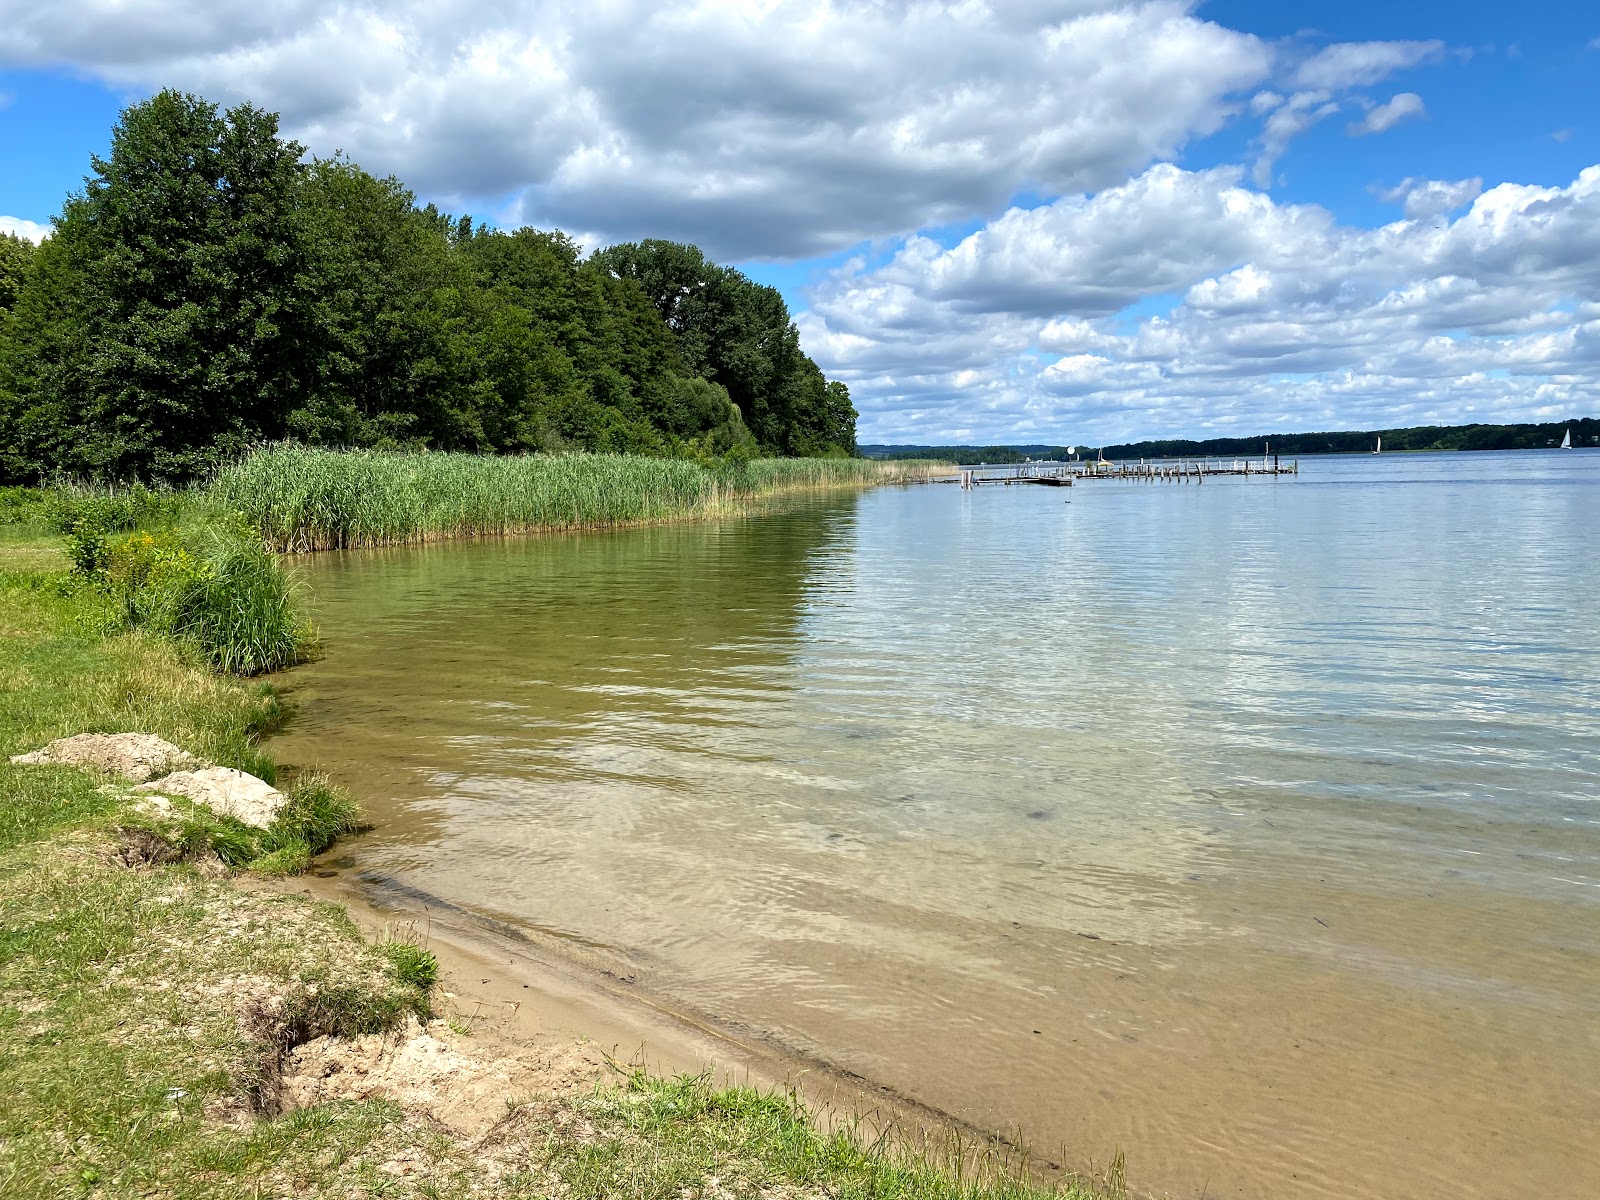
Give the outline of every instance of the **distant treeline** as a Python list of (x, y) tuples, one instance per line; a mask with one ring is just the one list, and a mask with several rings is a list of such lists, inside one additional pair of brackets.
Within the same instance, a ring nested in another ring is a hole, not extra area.
[(1039, 459), (1065, 454), (1064, 448), (1041, 445), (1009, 446), (944, 446), (938, 447), (903, 445), (865, 445), (860, 448), (864, 457), (894, 461), (927, 460), (966, 464), (983, 463), (1001, 465), (1020, 463), (1026, 458)]
[(1456, 451), (1538, 449), (1558, 446), (1569, 429), (1573, 446), (1600, 446), (1600, 419), (1584, 418), (1552, 423), (1495, 425), (1427, 426), (1379, 430), (1260, 435), (1243, 438), (1151, 440), (1100, 447), (1031, 445), (1015, 447), (867, 445), (861, 448), (866, 457), (889, 459), (929, 458), (949, 462), (1007, 464), (1029, 459), (1068, 458), (1070, 449), (1080, 457), (1104, 457), (1109, 460), (1195, 456), (1239, 457), (1261, 454), (1266, 449), (1281, 456), (1373, 451), (1381, 435), (1384, 451)]
[(694, 457), (854, 455), (856, 414), (844, 384), (829, 381), (804, 353), (781, 293), (707, 260), (696, 247), (652, 240), (588, 254), (561, 232), (500, 232), (423, 206), (395, 179), (378, 179), (343, 158), (305, 160), (304, 148), (279, 136), (276, 116), (246, 104), (224, 112), (196, 97), (168, 90), (121, 113), (106, 159), (94, 158), (84, 191), (71, 196), (42, 246), (0, 235), (0, 483), (50, 475), (176, 481), (196, 477), (253, 445), (285, 439), (320, 445), (504, 452), (596, 450)]

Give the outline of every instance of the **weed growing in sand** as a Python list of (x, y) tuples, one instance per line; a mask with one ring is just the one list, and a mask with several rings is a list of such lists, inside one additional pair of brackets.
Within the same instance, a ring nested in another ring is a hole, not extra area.
[(437, 981), (439, 968), (438, 960), (431, 952), (410, 943), (397, 941), (379, 942), (378, 949), (389, 957), (400, 979), (424, 991), (431, 989)]

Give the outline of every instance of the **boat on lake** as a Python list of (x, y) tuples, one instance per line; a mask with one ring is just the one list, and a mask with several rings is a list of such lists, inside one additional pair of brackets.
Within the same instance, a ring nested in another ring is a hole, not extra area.
[(1565, 431), (1564, 436), (1559, 448), (1564, 449), (1572, 449), (1570, 427)]

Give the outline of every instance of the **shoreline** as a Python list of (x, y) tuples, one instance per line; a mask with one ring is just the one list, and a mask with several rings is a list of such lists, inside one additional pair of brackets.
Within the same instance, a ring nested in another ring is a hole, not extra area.
[[(353, 893), (347, 878), (224, 865), (217, 848), (236, 835), (222, 817), (191, 827), (142, 815), (129, 788), (88, 767), (9, 764), (6, 758), (82, 732), (150, 732), (200, 759), (282, 781), (291, 793), (326, 784), (278, 768), (264, 740), (282, 714), (271, 686), (209, 671), (199, 650), (157, 630), (112, 621), (111, 597), (73, 580), (53, 537), (12, 528), (0, 532), (0, 679), (13, 702), (0, 708), (0, 871), (6, 875), (0, 1084), (10, 1098), (0, 1122), (0, 1175), (17, 1198), (56, 1196), (67, 1182), (83, 1195), (334, 1197), (364, 1188), (404, 1197), (566, 1195), (576, 1200), (603, 1200), (628, 1187), (684, 1196), (730, 1177), (738, 1195), (892, 1194), (911, 1200), (1088, 1200), (1102, 1191), (1064, 1172), (1045, 1178), (1009, 1146), (766, 1045), (550, 961), (533, 940), (512, 945), (448, 914), (423, 921)], [(475, 1126), (452, 1123), (464, 1087)]]
[(398, 927), (422, 934), (419, 944), (437, 957), (453, 1009), (514, 1042), (549, 1036), (601, 1046), (609, 1059), (664, 1077), (710, 1073), (715, 1085), (794, 1093), (823, 1129), (858, 1128), (915, 1148), (956, 1144), (999, 1151), (1047, 1187), (1086, 1183), (1091, 1178), (1056, 1161), (1039, 1158), (1001, 1132), (977, 1125), (765, 1034), (692, 1010), (637, 986), (556, 941), (483, 916), (460, 904), (402, 887), (367, 886), (358, 874), (327, 870), (326, 862), (348, 848), (348, 839), (314, 862), (307, 874), (254, 884), (275, 893), (298, 894), (338, 906), (349, 914), (370, 943)]

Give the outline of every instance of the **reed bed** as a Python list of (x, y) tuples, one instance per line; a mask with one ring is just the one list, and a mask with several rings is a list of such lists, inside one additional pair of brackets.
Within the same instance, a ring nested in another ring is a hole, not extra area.
[(219, 473), (208, 489), (208, 499), (243, 517), (273, 550), (291, 553), (408, 543), (436, 539), (651, 523), (738, 510), (761, 498), (787, 492), (910, 481), (941, 469), (931, 464), (835, 459), (760, 460), (709, 467), (687, 460), (618, 455), (496, 457), (464, 454), (324, 450), (282, 444), (264, 449)]

